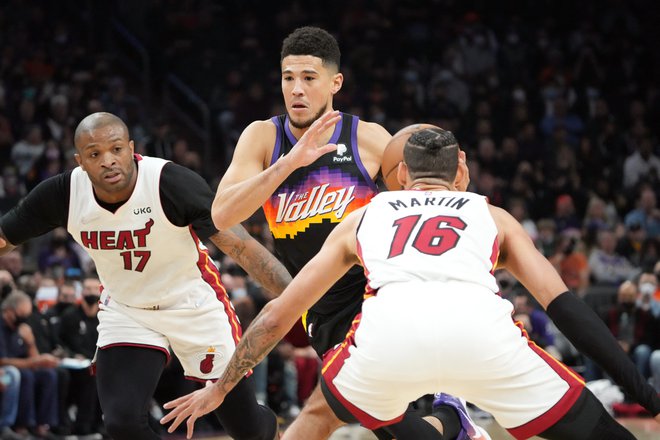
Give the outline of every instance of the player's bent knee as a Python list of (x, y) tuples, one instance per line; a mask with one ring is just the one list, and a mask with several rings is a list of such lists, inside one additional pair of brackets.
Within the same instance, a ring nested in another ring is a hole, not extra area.
[(278, 432), (278, 426), (277, 417), (273, 411), (268, 408), (263, 406), (259, 406), (260, 416), (258, 420), (254, 420), (249, 423), (238, 420), (224, 421), (223, 426), (227, 433), (232, 439), (239, 440), (273, 440), (276, 436)]
[(312, 394), (301, 411), (299, 418), (313, 418), (315, 423), (321, 424), (332, 431), (344, 425), (345, 423), (337, 417), (325, 399), (319, 388), (317, 387)]
[(139, 414), (134, 411), (120, 411), (118, 412), (106, 412), (104, 415), (104, 423), (109, 435), (115, 440), (130, 440), (146, 438), (144, 433), (150, 433), (155, 434), (149, 427), (147, 414)]

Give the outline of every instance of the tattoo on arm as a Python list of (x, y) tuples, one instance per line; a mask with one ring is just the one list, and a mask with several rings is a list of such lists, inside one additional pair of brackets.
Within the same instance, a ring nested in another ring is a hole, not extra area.
[(234, 259), (249, 275), (266, 289), (277, 296), (281, 293), (291, 280), (291, 276), (283, 265), (263, 246), (258, 242), (239, 224), (226, 231), (221, 231), (214, 235), (210, 238), (216, 245), (221, 250)]
[(210, 240), (221, 250), (238, 262), (246, 247), (245, 242), (251, 238), (248, 232), (240, 225), (237, 225), (226, 231), (219, 231), (210, 237)]
[(260, 362), (277, 344), (280, 340), (282, 336), (277, 336), (275, 331), (277, 327), (268, 328), (265, 324), (264, 315), (269, 306), (266, 306), (257, 316), (247, 330), (241, 339), (222, 377), (217, 383), (228, 391), (246, 375), (248, 371)]

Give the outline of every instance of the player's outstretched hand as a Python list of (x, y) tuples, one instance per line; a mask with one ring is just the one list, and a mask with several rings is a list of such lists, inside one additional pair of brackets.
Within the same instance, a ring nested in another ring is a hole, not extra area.
[(324, 114), (312, 124), (302, 137), (298, 141), (287, 156), (284, 159), (290, 161), (290, 165), (295, 169), (306, 166), (312, 163), (321, 156), (337, 149), (337, 144), (329, 144), (321, 145), (321, 136), (331, 127), (337, 124), (341, 118), (340, 112), (335, 110)]
[(197, 419), (217, 408), (223, 401), (226, 395), (221, 388), (214, 385), (211, 381), (207, 381), (204, 388), (164, 404), (164, 409), (173, 409), (159, 421), (162, 425), (174, 420), (168, 429), (168, 433), (173, 433), (176, 428), (187, 418), (187, 439), (191, 439), (193, 434), (194, 426)]

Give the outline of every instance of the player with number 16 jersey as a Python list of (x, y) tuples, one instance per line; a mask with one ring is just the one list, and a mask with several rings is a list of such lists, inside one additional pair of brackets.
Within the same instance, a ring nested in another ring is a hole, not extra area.
[[(499, 291), (492, 273), (498, 254), (497, 229), (489, 214), (487, 202), (483, 196), (467, 192), (433, 192), (412, 190), (380, 193), (366, 211), (357, 235), (361, 259), (368, 277), (368, 287), (372, 292), (389, 283), (411, 281), (454, 281), (471, 282), (484, 287), (495, 293)], [(413, 246), (418, 252), (404, 252), (405, 246)], [(460, 252), (449, 252), (460, 246)], [(391, 241), (383, 238), (393, 236)], [(429, 260), (428, 255), (437, 257)], [(483, 243), (491, 243), (487, 248)], [(460, 233), (469, 229), (469, 233)]]

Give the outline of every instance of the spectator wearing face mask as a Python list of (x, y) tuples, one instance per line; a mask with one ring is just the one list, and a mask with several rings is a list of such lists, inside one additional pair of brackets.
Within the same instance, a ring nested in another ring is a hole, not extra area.
[[(100, 293), (100, 282), (97, 278), (89, 277), (83, 280), (82, 297), (82, 302), (78, 305), (67, 308), (61, 315), (59, 336), (63, 349), (69, 357), (83, 361), (79, 366), (83, 366), (94, 357), (98, 335), (97, 327), (99, 322), (98, 317)], [(87, 367), (78, 369), (71, 369), (71, 378), (68, 403), (77, 407), (77, 411), (73, 426), (72, 433), (78, 435), (88, 435), (96, 432), (101, 419), (96, 387), (94, 377), (90, 375)]]
[(660, 302), (656, 296), (658, 289), (658, 279), (656, 273), (650, 270), (645, 270), (640, 275), (638, 281), (638, 287), (640, 295), (638, 302), (639, 307), (645, 310), (649, 310), (655, 319), (660, 319)]
[(0, 269), (0, 301), (7, 297), (16, 287), (11, 273), (6, 270)]
[(21, 434), (27, 434), (28, 429), (41, 438), (50, 435), (50, 427), (58, 425), (57, 403), (58, 399), (58, 383), (56, 370), (59, 360), (50, 353), (39, 353), (31, 327), (25, 324), (32, 311), (32, 299), (23, 292), (16, 290), (2, 301), (2, 318), (0, 322), (0, 366), (15, 366), (20, 372), (20, 389), (19, 406), (14, 429)]
[[(645, 377), (649, 377), (649, 362), (654, 342), (657, 337), (654, 333), (655, 329), (655, 320), (649, 310), (640, 306), (640, 295), (637, 283), (627, 280), (619, 286), (617, 297), (617, 303), (611, 306), (607, 311), (604, 318), (606, 324), (624, 351), (628, 353), (640, 372)], [(585, 375), (588, 380), (600, 378), (600, 373), (591, 363), (587, 362), (589, 373)]]
[[(40, 288), (40, 294), (34, 304), (33, 311), (27, 322), (32, 330), (37, 350), (41, 353), (48, 353), (61, 360), (66, 356), (59, 340), (59, 330), (61, 316), (66, 309), (74, 306), (76, 299), (76, 288), (73, 281), (68, 280), (58, 286), (53, 283), (52, 287), (56, 292), (56, 301), (43, 301), (44, 290)], [(59, 422), (58, 426), (50, 426), (54, 433), (66, 435), (70, 432), (69, 419), (65, 406), (71, 386), (71, 375), (69, 369), (60, 364), (56, 369), (58, 380), (58, 416)]]
[[(638, 300), (638, 306), (651, 312), (654, 326), (651, 333), (654, 338), (652, 342), (649, 364), (650, 380), (657, 392), (660, 392), (660, 301), (658, 298), (659, 289), (658, 282), (658, 274), (649, 268), (643, 271), (638, 280), (638, 287), (640, 292), (640, 296)], [(655, 266), (660, 268), (660, 261)]]

